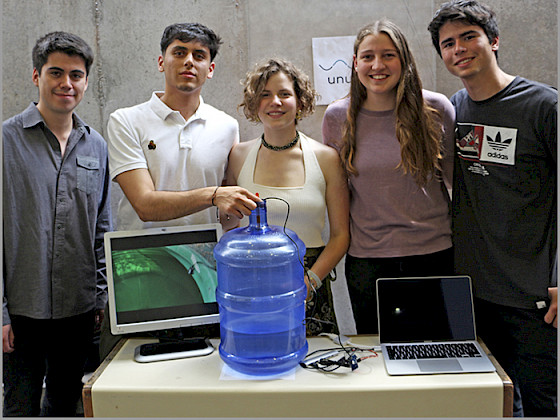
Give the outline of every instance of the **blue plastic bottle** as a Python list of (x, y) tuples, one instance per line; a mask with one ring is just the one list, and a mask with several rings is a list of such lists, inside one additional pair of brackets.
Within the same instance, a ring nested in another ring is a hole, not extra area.
[(224, 234), (214, 250), (214, 255), (217, 262), (218, 284), (215, 296), (219, 305), (221, 342), (219, 348), (220, 356), (227, 365), (239, 372), (252, 375), (268, 375), (286, 372), (295, 367), (306, 356), (308, 349), (304, 320), (306, 289), (302, 264), (306, 247), (293, 231), (286, 229), (287, 237), (282, 227), (267, 224), (266, 205), (263, 200), (249, 217), (249, 225), (244, 228), (238, 228)]

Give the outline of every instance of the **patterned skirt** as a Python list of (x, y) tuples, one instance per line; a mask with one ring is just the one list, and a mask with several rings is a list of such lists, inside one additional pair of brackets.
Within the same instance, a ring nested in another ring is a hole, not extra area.
[[(306, 330), (307, 336), (315, 336), (321, 333), (333, 333), (338, 334), (338, 328), (335, 314), (331, 283), (336, 280), (336, 275), (334, 269), (322, 282), (322, 286), (317, 290), (317, 294), (312, 297), (306, 304)], [(310, 269), (313, 265), (325, 247), (319, 247), (317, 248), (307, 248), (304, 260), (305, 269)]]

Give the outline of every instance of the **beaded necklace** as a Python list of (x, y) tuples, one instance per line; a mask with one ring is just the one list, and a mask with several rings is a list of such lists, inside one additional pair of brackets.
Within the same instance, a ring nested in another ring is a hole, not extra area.
[(276, 151), (280, 151), (288, 149), (294, 147), (297, 143), (299, 139), (299, 132), (296, 131), (296, 135), (294, 139), (289, 143), (283, 146), (275, 146), (268, 143), (266, 141), (264, 137), (264, 132), (261, 137), (262, 145), (266, 148), (270, 150)]

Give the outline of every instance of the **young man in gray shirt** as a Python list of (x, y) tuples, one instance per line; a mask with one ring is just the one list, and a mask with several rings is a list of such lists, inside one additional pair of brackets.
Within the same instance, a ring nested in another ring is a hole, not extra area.
[[(103, 247), (103, 234), (111, 229), (108, 159), (107, 147), (103, 138), (77, 116), (74, 112), (88, 86), (88, 73), (93, 60), (92, 50), (80, 37), (64, 32), (52, 32), (39, 39), (33, 49), (33, 82), (39, 89), (39, 102), (31, 103), (26, 110), (3, 123), (3, 225), (4, 241), (3, 350), (4, 416), (75, 416), (77, 403), (81, 394), (84, 363), (91, 344), (95, 323), (100, 324), (106, 299), (105, 261)], [(40, 408), (43, 379), (46, 383), (46, 395)]]

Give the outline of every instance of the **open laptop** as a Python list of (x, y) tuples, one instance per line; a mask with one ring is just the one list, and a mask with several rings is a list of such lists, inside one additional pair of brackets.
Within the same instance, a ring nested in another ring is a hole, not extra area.
[(376, 282), (378, 307), (379, 336), (386, 369), (390, 375), (404, 375), (456, 373), (491, 372), (496, 370), (476, 339), (471, 281), (469, 276), (452, 276), (448, 277), (380, 278)]

